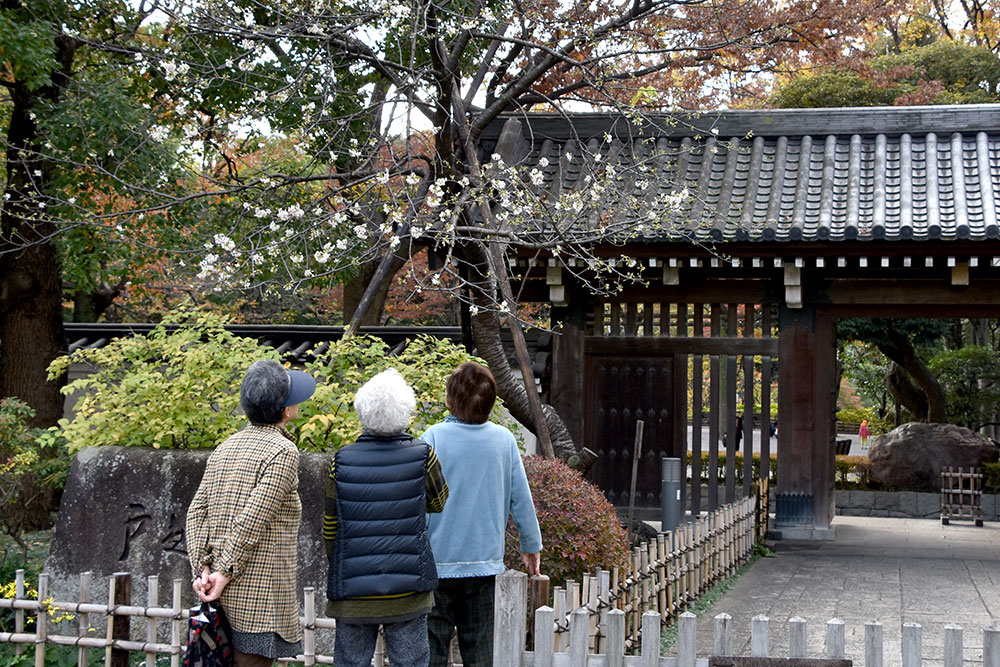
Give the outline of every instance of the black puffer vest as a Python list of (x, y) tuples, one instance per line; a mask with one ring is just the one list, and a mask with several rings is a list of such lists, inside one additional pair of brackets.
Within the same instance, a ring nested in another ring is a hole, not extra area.
[(425, 441), (404, 434), (390, 438), (361, 437), (357, 442), (337, 451), (335, 473), (338, 526), (329, 565), (327, 598), (333, 600), (373, 596), (387, 596), (435, 590), (437, 583), (436, 569), (426, 530), (426, 472), (430, 447)]

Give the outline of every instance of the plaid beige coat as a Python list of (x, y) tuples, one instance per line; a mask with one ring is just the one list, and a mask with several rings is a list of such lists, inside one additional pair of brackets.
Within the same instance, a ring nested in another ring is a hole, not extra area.
[(203, 478), (188, 510), (186, 521), (186, 541), (193, 577), (199, 576), (202, 565), (210, 565), (214, 570), (233, 574), (220, 599), (235, 631), (249, 633), (277, 632), (287, 642), (299, 641), (302, 635), (297, 597), (297, 538), (302, 506), (298, 493), (298, 471), (299, 453), (287, 432), (280, 427), (248, 425), (218, 446), (209, 459)]

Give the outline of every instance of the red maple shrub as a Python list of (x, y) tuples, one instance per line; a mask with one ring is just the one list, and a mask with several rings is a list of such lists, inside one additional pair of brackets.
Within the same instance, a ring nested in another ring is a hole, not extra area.
[[(525, 456), (523, 459), (542, 534), (541, 573), (550, 577), (552, 586), (561, 586), (568, 579), (580, 581), (583, 574), (626, 565), (628, 557), (626, 534), (613, 506), (598, 488), (560, 460), (551, 460), (538, 456)], [(516, 529), (510, 521), (507, 532), (505, 562), (508, 567), (523, 570), (520, 560), (519, 543)]]

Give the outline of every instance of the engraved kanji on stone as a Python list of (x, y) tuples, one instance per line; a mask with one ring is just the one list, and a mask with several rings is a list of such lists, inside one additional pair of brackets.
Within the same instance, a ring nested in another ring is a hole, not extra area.
[(152, 518), (151, 514), (147, 513), (143, 504), (139, 503), (130, 503), (127, 505), (128, 513), (128, 517), (124, 523), (125, 532), (124, 541), (124, 548), (118, 560), (124, 560), (128, 558), (130, 551), (132, 540), (145, 533), (147, 524)]

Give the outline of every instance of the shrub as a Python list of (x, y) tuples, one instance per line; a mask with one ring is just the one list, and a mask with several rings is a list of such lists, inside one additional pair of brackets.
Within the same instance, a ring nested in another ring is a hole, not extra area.
[[(328, 352), (314, 362), (307, 365), (307, 369), (317, 380), (317, 388), (312, 398), (300, 407), (300, 416), (306, 419), (299, 431), (299, 446), (304, 450), (325, 451), (353, 442), (362, 430), (352, 407), (356, 390), (374, 375), (390, 367), (396, 367), (416, 393), (417, 409), (409, 429), (410, 433), (420, 433), (429, 426), (444, 419), (447, 413), (444, 403), (446, 382), (452, 371), (462, 362), (475, 361), (485, 365), (484, 361), (468, 354), (462, 347), (447, 340), (421, 334), (407, 344), (404, 349), (395, 354), (383, 340), (369, 336), (356, 336), (333, 343)], [(505, 422), (499, 399), (490, 418), (494, 421)]]
[[(567, 579), (580, 580), (585, 573), (627, 565), (628, 549), (625, 532), (614, 508), (599, 489), (561, 461), (535, 456), (525, 456), (524, 463), (541, 530), (544, 548), (541, 554), (541, 572), (549, 577), (553, 586), (563, 585)], [(520, 568), (519, 542), (512, 521), (507, 532), (505, 560), (509, 568)]]
[(867, 489), (869, 485), (870, 460), (865, 456), (851, 456), (839, 455), (835, 457), (836, 473), (836, 489)]
[[(0, 523), (3, 529), (20, 547), (22, 562), (29, 548), (23, 537), (24, 531), (50, 526), (49, 509), (55, 505), (54, 498), (64, 485), (69, 466), (69, 458), (61, 444), (48, 437), (45, 431), (27, 426), (35, 412), (27, 405), (15, 397), (0, 399)], [(2, 562), (8, 562), (6, 550)]]
[[(202, 312), (180, 311), (169, 316), (146, 336), (138, 335), (116, 339), (102, 348), (79, 350), (55, 360), (49, 367), (49, 379), (62, 375), (71, 363), (85, 363), (94, 370), (91, 375), (70, 382), (62, 391), (67, 394), (80, 391), (74, 420), (59, 420), (60, 434), (67, 440), (71, 453), (87, 446), (111, 445), (142, 446), (197, 449), (213, 447), (246, 423), (239, 409), (239, 386), (246, 368), (254, 361), (265, 358), (277, 359), (277, 351), (261, 345), (254, 339), (238, 337), (225, 330), (223, 317)], [(169, 330), (164, 324), (184, 324)]]
[(996, 463), (987, 463), (983, 464), (984, 475), (983, 484), (983, 491), (990, 493), (1000, 493), (1000, 462)]
[(837, 411), (836, 415), (836, 419), (845, 424), (849, 424), (860, 425), (862, 420), (868, 420), (870, 430), (873, 436), (887, 433), (893, 429), (893, 422), (891, 416), (879, 417), (874, 409), (862, 408), (850, 408)]

